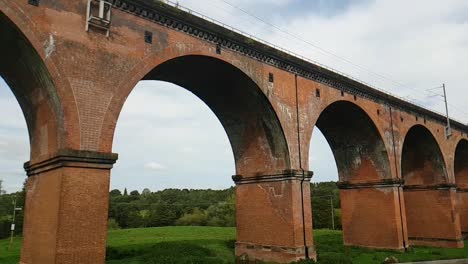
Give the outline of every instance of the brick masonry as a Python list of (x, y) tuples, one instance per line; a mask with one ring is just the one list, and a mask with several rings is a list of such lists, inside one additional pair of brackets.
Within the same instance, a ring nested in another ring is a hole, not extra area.
[[(235, 156), (238, 219), (236, 253), (240, 259), (275, 261), (285, 263), (307, 257), (315, 258), (312, 229), (309, 182), (314, 164), (309, 164), (309, 148), (314, 126), (321, 130), (329, 142), (337, 162), (341, 189), (344, 243), (348, 245), (402, 250), (412, 244), (428, 244), (440, 246), (460, 247), (461, 231), (468, 232), (468, 210), (464, 203), (468, 189), (467, 140), (468, 126), (454, 122), (454, 135), (447, 140), (443, 117), (266, 46), (188, 14), (154, 1), (128, 0), (112, 1), (112, 24), (109, 38), (100, 30), (85, 31), (86, 0), (41, 0), (37, 6), (28, 4), (28, 0), (0, 0), (0, 38), (0, 73), (10, 86), (23, 110), (30, 134), (31, 157), (26, 166), (28, 173), (27, 198), (22, 263), (104, 263), (108, 196), (110, 170), (117, 157), (112, 154), (113, 133), (125, 100), (140, 80), (163, 80), (180, 85), (197, 95), (214, 111), (228, 134)], [(152, 44), (145, 41), (145, 31), (153, 34)], [(428, 147), (429, 151), (419, 148), (420, 143)]]

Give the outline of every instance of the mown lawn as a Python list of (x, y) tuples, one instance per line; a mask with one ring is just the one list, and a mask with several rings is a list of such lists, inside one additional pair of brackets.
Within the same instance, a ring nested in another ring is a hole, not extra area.
[[(107, 257), (107, 264), (213, 264), (234, 263), (234, 254), (235, 228), (199, 227), (163, 227), (161, 228), (133, 229), (109, 231)], [(446, 259), (468, 258), (468, 249), (443, 249), (418, 247), (404, 253), (380, 250), (369, 250), (358, 248), (343, 247), (342, 242), (341, 232), (328, 230), (315, 230), (315, 240), (317, 245), (319, 261), (320, 264), (380, 264), (386, 257), (391, 256), (398, 258), (401, 262)], [(21, 240), (17, 237), (11, 250), (7, 251), (8, 240), (0, 240), (0, 264), (18, 264)]]

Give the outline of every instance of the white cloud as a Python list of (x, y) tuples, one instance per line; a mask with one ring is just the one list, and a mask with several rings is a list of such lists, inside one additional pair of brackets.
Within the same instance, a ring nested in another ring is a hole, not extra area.
[(155, 170), (163, 170), (167, 168), (163, 165), (159, 163), (155, 162), (149, 162), (144, 165), (144, 166), (146, 169)]
[[(285, 16), (285, 9), (293, 3), (297, 6), (302, 0), (261, 0), (252, 2), (248, 0), (227, 0), (255, 14), (262, 13), (257, 9), (267, 5), (276, 10), (270, 17), (264, 17), (283, 28), (300, 36), (304, 39), (376, 72), (383, 73), (419, 91), (446, 82), (450, 103), (465, 112), (468, 99), (466, 84), (468, 64), (468, 1), (462, 0), (443, 1), (433, 0), (417, 0), (413, 1), (397, 0), (362, 1), (354, 6), (350, 0), (350, 6), (334, 16), (322, 16), (315, 10), (301, 10), (300, 15), (295, 15), (290, 9)], [(219, 121), (209, 108), (197, 97), (184, 89), (168, 83), (149, 81), (142, 81), (130, 95), (119, 118), (114, 143), (114, 151), (120, 154), (118, 162), (112, 172), (112, 188), (142, 189), (147, 187), (156, 190), (167, 188), (227, 188), (233, 184), (230, 176), (235, 174), (234, 158), (227, 135)], [(326, 55), (314, 48), (267, 26), (218, 0), (180, 0), (181, 3), (228, 24), (296, 52), (319, 62), (340, 70), (402, 96), (411, 95), (437, 111), (444, 111), (443, 101), (423, 98), (423, 93), (396, 85)], [(21, 168), (22, 162), (26, 161), (29, 153), (27, 129), (19, 105), (0, 79), (0, 143), (0, 161), (1, 172), (8, 174), (8, 186), (20, 186), (24, 177), (24, 172), (13, 173), (13, 169)], [(315, 172), (314, 181), (337, 180), (336, 164), (325, 138), (315, 129), (310, 150), (310, 169)], [(451, 106), (451, 115), (468, 123), (468, 116)], [(141, 161), (147, 160), (147, 152), (158, 158), (158, 162), (149, 162), (142, 166)], [(154, 177), (155, 169), (162, 177)], [(196, 153), (196, 155), (182, 155), (181, 153)]]
[(187, 147), (182, 147), (181, 150), (182, 153), (188, 153), (186, 154), (195, 153), (195, 150), (191, 147), (189, 147), (185, 146)]
[[(406, 98), (414, 98), (417, 102), (438, 112), (444, 112), (444, 105), (442, 100), (427, 97), (424, 90), (446, 83), (452, 116), (467, 124), (468, 120), (466, 82), (466, 70), (468, 66), (468, 33), (468, 1), (456, 0), (443, 2), (436, 0), (417, 0), (408, 2), (404, 0), (348, 1), (351, 5), (341, 13), (333, 17), (319, 15), (317, 10), (301, 10), (300, 15), (279, 16), (262, 17), (266, 20), (280, 19), (273, 22), (278, 26), (299, 36), (303, 39), (347, 59), (362, 67), (390, 78), (392, 81), (354, 66), (321, 51), (242, 13), (241, 11), (231, 8), (220, 1), (200, 1), (186, 0), (181, 2), (199, 11), (258, 37), (303, 55), (306, 57), (337, 69), (380, 88)], [(252, 6), (242, 0), (228, 0), (256, 15), (262, 10), (248, 9)], [(282, 1), (272, 1), (280, 4), (276, 8), (277, 13), (284, 13), (284, 7), (291, 4), (286, 1), (286, 6), (281, 6)], [(297, 7), (301, 1), (307, 7), (304, 0), (298, 0), (293, 2)], [(402, 87), (399, 83), (406, 84)]]

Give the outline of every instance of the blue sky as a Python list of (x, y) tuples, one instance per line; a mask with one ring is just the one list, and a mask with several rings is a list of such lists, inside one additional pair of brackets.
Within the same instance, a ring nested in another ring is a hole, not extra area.
[[(425, 90), (446, 82), (448, 90), (452, 117), (468, 123), (468, 95), (466, 87), (468, 63), (468, 1), (456, 0), (442, 2), (435, 0), (415, 0), (410, 2), (402, 0), (324, 0), (320, 1), (300, 0), (182, 0), (182, 4), (249, 33), (375, 85), (384, 90), (417, 102), (436, 111), (444, 112), (442, 100), (427, 97)], [(168, 188), (208, 188), (219, 189), (233, 186), (231, 176), (234, 172), (234, 161), (228, 139), (221, 125), (209, 108), (200, 100), (182, 88), (168, 83), (146, 81), (139, 83), (127, 100), (117, 126), (115, 138), (114, 151), (120, 154), (120, 158), (112, 172), (111, 188), (143, 189), (147, 187), (153, 190)], [(29, 157), (28, 137), (25, 122), (18, 104), (4, 82), (0, 80), (0, 178), (9, 192), (20, 189), (25, 176), (22, 165)], [(311, 170), (315, 172), (314, 181), (337, 180), (336, 166), (327, 142), (320, 133), (314, 132), (310, 153)], [(270, 22), (308, 42), (308, 44), (250, 17), (231, 5), (237, 6)], [(361, 67), (344, 62), (342, 56)], [(329, 55), (329, 51), (338, 56)]]

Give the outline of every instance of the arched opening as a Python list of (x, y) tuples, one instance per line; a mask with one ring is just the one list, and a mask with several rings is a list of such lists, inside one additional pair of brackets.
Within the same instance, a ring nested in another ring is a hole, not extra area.
[(269, 101), (254, 81), (236, 67), (220, 60), (211, 57), (194, 55), (179, 57), (165, 62), (155, 68), (145, 76), (143, 80), (157, 80), (169, 82), (185, 88), (201, 99), (213, 112), (217, 116), (227, 133), (234, 155), (237, 175), (253, 175), (257, 173), (269, 173), (290, 168), (289, 154), (285, 138), (279, 121)]
[[(185, 177), (185, 189), (192, 186), (203, 187), (211, 187), (204, 174), (217, 173), (213, 177), (229, 179), (232, 185), (231, 175), (236, 174), (236, 178), (247, 178), (255, 176), (269, 175), (290, 169), (289, 152), (281, 126), (274, 110), (258, 85), (239, 69), (230, 64), (215, 58), (203, 56), (184, 56), (170, 60), (158, 65), (145, 76), (140, 84), (164, 85), (161, 91), (167, 99), (168, 94), (174, 95), (173, 89), (185, 88), (184, 96), (197, 97), (207, 105), (200, 115), (213, 114), (217, 117), (216, 127), (226, 140), (223, 153), (212, 153), (213, 159), (189, 165), (197, 159), (192, 156), (193, 161), (184, 160), (190, 153), (175, 155), (164, 163), (147, 156), (144, 163), (156, 170), (160, 170), (160, 175), (165, 173), (163, 168), (181, 172), (190, 165), (196, 171), (187, 171), (183, 173), (193, 174)], [(275, 223), (271, 218), (278, 209), (274, 206), (284, 206), (284, 204), (265, 204), (259, 199), (267, 199), (270, 194), (257, 186), (245, 184), (236, 187), (237, 228), (237, 240), (243, 242), (257, 242), (257, 238), (275, 240), (276, 237), (267, 235)], [(152, 113), (167, 112), (167, 102), (163, 100), (145, 101), (145, 103), (150, 105)], [(209, 172), (214, 168), (219, 168), (218, 162), (213, 155), (225, 156), (228, 150), (231, 168)], [(137, 131), (126, 144), (144, 144), (144, 140), (153, 140)], [(156, 136), (168, 138), (166, 133), (178, 134), (180, 142), (184, 142), (183, 134), (191, 131), (166, 130)], [(184, 127), (190, 126), (191, 118), (183, 119), (183, 109), (177, 109), (176, 114)], [(221, 149), (209, 146), (218, 142), (209, 138), (205, 143), (205, 151), (211, 149), (219, 151)], [(201, 134), (211, 127), (197, 126), (197, 133)], [(282, 245), (283, 241), (266, 241), (265, 245)], [(292, 230), (288, 227), (280, 227), (278, 231), (289, 234)], [(186, 104), (180, 103), (175, 107), (189, 108), (190, 114), (196, 114)], [(120, 138), (116, 137), (114, 148), (117, 151)], [(116, 168), (120, 166), (125, 167), (124, 160), (120, 160)], [(140, 101), (151, 100), (151, 96), (144, 96)], [(177, 207), (176, 203), (168, 201), (168, 206)], [(184, 151), (183, 144), (178, 146), (171, 146)], [(116, 127), (120, 129), (120, 120)], [(169, 178), (173, 172), (167, 172)], [(140, 130), (133, 126), (132, 130)], [(166, 166), (169, 162), (174, 166)], [(251, 225), (254, 218), (255, 226)], [(125, 118), (124, 112), (120, 118)], [(125, 153), (120, 154), (125, 159)], [(197, 157), (203, 159), (208, 157)], [(130, 97), (129, 102), (134, 98)], [(187, 213), (197, 213), (193, 211)]]
[[(32, 43), (19, 27), (1, 9), (0, 14), (0, 76), (11, 90), (20, 106), (27, 125), (29, 140), (27, 147), (29, 159), (38, 161), (42, 158), (56, 152), (62, 144), (63, 120), (62, 108), (52, 79), (45, 62)], [(54, 235), (44, 236), (42, 234), (54, 234), (57, 224), (57, 216), (53, 211), (50, 203), (44, 202), (38, 202), (44, 192), (53, 200), (58, 201), (60, 196), (59, 192), (50, 192), (51, 181), (41, 181), (36, 177), (31, 177), (27, 179), (26, 190), (26, 199), (24, 209), (22, 256), (22, 261), (28, 262), (38, 256), (47, 254), (54, 251), (53, 247), (41, 246), (52, 244), (56, 242)], [(22, 169), (22, 165), (17, 163), (18, 167), (17, 174)], [(7, 7), (6, 12), (14, 12)], [(34, 187), (34, 192), (29, 191)], [(2, 103), (2, 111), (4, 106)], [(17, 226), (21, 225), (17, 222)], [(22, 162), (27, 160), (17, 161)]]
[(462, 139), (458, 144), (456, 148), (454, 159), (454, 166), (455, 180), (457, 185), (458, 199), (458, 207), (460, 215), (460, 219), (461, 229), (463, 233), (464, 237), (466, 237), (468, 230), (468, 140)]
[(323, 134), (316, 126), (313, 130), (313, 135), (310, 142), (309, 157), (309, 163), (313, 171), (314, 175), (312, 179), (311, 189), (312, 216), (314, 232), (314, 239), (315, 243), (323, 243), (321, 239), (328, 236), (329, 232), (321, 229), (337, 230), (333, 235), (338, 237), (342, 229), (341, 222), (341, 207), (339, 190), (337, 184), (339, 180), (337, 166), (331, 148)]
[(417, 125), (410, 129), (405, 138), (404, 144), (403, 144), (401, 168), (403, 177), (405, 181), (405, 186), (420, 185), (433, 185), (447, 183), (447, 177), (445, 163), (441, 152), (437, 142), (428, 129), (420, 125)]
[[(339, 101), (328, 106), (320, 115), (315, 125), (322, 132), (328, 143), (335, 159), (338, 173), (340, 193), (343, 236), (344, 244), (349, 245), (382, 248), (402, 248), (401, 233), (401, 224), (399, 218), (399, 205), (394, 202), (398, 192), (395, 186), (384, 184), (392, 178), (388, 154), (382, 137), (373, 121), (364, 110), (351, 102)], [(313, 171), (315, 165), (312, 161), (310, 167)]]
[(0, 118), (0, 168), (2, 168), (2, 176), (0, 176), (0, 180), (3, 180), (3, 190), (9, 193), (19, 191), (22, 189), (25, 176), (23, 165), (24, 161), (29, 159), (29, 145), (27, 125), (20, 107), (6, 82), (0, 76), (0, 103), (1, 107)]
[(339, 175), (339, 181), (344, 182), (354, 183), (361, 182), (378, 181), (382, 179), (391, 178), (388, 156), (384, 143), (374, 123), (364, 111), (353, 103), (343, 101), (339, 101), (328, 106), (321, 114), (316, 124), (327, 140), (331, 148), (335, 158)]
[(59, 142), (59, 136), (57, 132), (59, 128), (58, 122), (61, 111), (60, 102), (56, 93), (54, 85), (46, 66), (34, 47), (32, 45), (16, 26), (13, 22), (8, 19), (6, 15), (0, 12), (0, 39), (2, 40), (0, 44), (0, 75), (5, 81), (11, 89), (22, 109), (28, 127), (31, 150), (31, 158), (47, 154), (57, 150)]
[[(13, 94), (8, 86), (0, 76), (0, 79), (0, 156), (0, 166), (1, 170), (0, 175), (0, 241), (13, 235), (13, 248), (19, 247), (20, 240), (17, 236), (21, 236), (23, 229), (23, 223), (24, 215), (23, 210), (16, 210), (13, 215), (13, 203), (18, 208), (24, 208), (25, 200), (25, 193), (23, 186), (26, 176), (24, 170), (22, 169), (24, 161), (29, 159), (29, 147), (28, 132), (24, 116)], [(9, 260), (0, 255), (0, 262)], [(12, 234), (11, 232), (11, 224), (16, 224)]]
[[(119, 155), (119, 159), (112, 171), (108, 230), (107, 261), (118, 260), (131, 262), (135, 257), (148, 261), (155, 258), (171, 261), (189, 262), (195, 259), (202, 262), (208, 258), (212, 261), (222, 262), (218, 252), (231, 252), (235, 233), (235, 195), (231, 176), (235, 174), (233, 154), (225, 131), (213, 112), (196, 96), (183, 88), (170, 83), (158, 81), (140, 81), (127, 99), (121, 112), (115, 134), (113, 148)], [(121, 252), (126, 250), (111, 242), (123, 233), (127, 242), (143, 249), (133, 255), (129, 254), (122, 259)], [(183, 249), (186, 253), (181, 255), (179, 249)]]
[(436, 140), (430, 131), (422, 125), (415, 125), (407, 133), (403, 144), (401, 160), (401, 168), (402, 176), (405, 182), (404, 189), (404, 195), (408, 236), (409, 241), (411, 245), (424, 245), (458, 247), (463, 247), (463, 242), (461, 238), (459, 216), (455, 207), (456, 203), (455, 189), (452, 185), (448, 184), (447, 171), (443, 155)]

